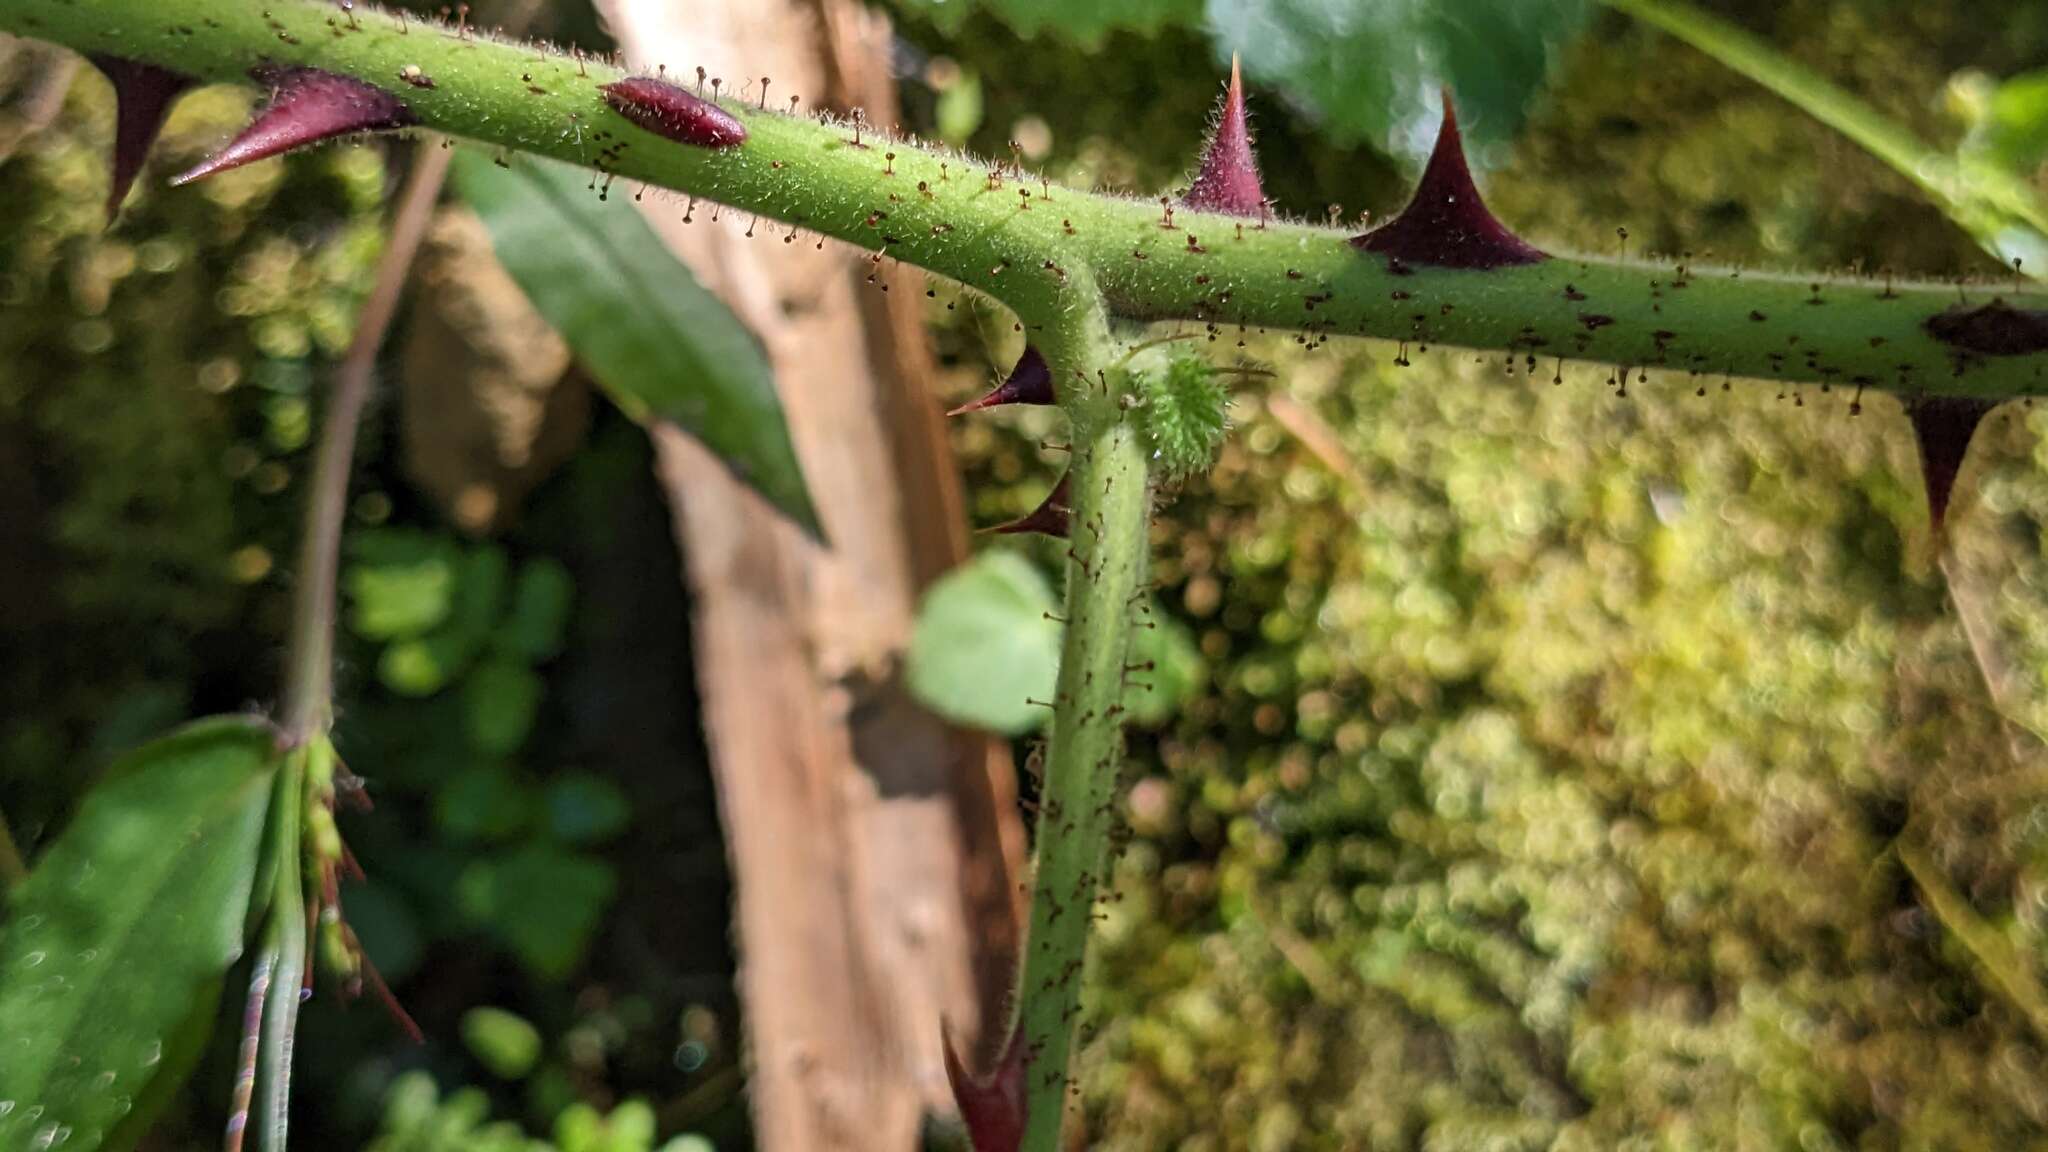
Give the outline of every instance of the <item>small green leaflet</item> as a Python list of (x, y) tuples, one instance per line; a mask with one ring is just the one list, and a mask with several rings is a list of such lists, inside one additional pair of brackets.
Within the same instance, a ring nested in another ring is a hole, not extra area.
[(451, 176), (457, 191), (486, 224), (498, 258), (528, 297), (622, 410), (638, 422), (671, 421), (704, 443), (741, 478), (815, 537), (821, 530), (796, 457), (764, 351), (738, 319), (675, 258), (629, 203), (605, 201), (589, 190), (588, 172), (529, 156), (503, 168), (481, 153), (464, 149), (455, 156)]
[(169, 1095), (155, 1080), (189, 1066), (191, 1030), (211, 1021), (197, 1015), (216, 1001), (222, 976), (240, 954), (276, 761), (273, 730), (252, 718), (220, 718), (196, 722), (119, 760), (16, 892), (0, 935), (0, 1148), (62, 1147), (85, 1149), (113, 1147), (110, 1135), (132, 1140), (147, 1126), (146, 1111)]

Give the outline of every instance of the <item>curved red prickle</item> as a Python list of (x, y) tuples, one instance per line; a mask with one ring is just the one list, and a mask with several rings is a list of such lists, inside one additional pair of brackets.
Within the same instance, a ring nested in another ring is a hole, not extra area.
[(1183, 205), (1196, 210), (1244, 216), (1260, 216), (1265, 200), (1248, 130), (1238, 57), (1233, 54), (1231, 78), (1213, 130), (1203, 150), (1198, 174), (1181, 201)]
[(1927, 396), (1908, 401), (1905, 408), (1913, 427), (1921, 463), (1932, 530), (1938, 535), (1942, 532), (1951, 494), (1973, 435), (1984, 416), (1997, 406), (1998, 401), (1973, 397)]
[(359, 80), (313, 68), (279, 68), (266, 66), (252, 72), (256, 79), (272, 86), (270, 103), (252, 119), (249, 125), (220, 151), (172, 180), (181, 185), (306, 145), (346, 135), (403, 128), (417, 122), (408, 107), (394, 95)]
[(87, 59), (107, 77), (116, 92), (117, 108), (111, 184), (105, 212), (109, 223), (114, 220), (157, 137), (175, 99), (194, 83), (193, 78), (144, 63), (115, 56), (92, 54)]
[(1025, 1076), (1028, 1058), (1020, 1022), (1006, 1043), (991, 1073), (986, 1078), (973, 1075), (957, 1052), (949, 1029), (942, 1027), (942, 1045), (947, 1075), (974, 1152), (1018, 1152), (1025, 1130), (1027, 1097)]
[(667, 81), (646, 77), (634, 77), (600, 86), (606, 102), (620, 114), (642, 128), (669, 139), (695, 146), (717, 149), (739, 146), (748, 137), (744, 125), (721, 107)]
[(992, 527), (985, 531), (997, 534), (1013, 534), (1036, 533), (1057, 538), (1067, 538), (1070, 532), (1069, 476), (1064, 475), (1039, 506), (1022, 518)]
[(1451, 96), (1445, 89), (1440, 134), (1411, 201), (1398, 216), (1381, 227), (1352, 238), (1352, 246), (1413, 264), (1464, 269), (1486, 269), (1535, 263), (1550, 258), (1504, 227), (1487, 209), (1478, 192), (1465, 159)]
[(983, 397), (949, 411), (947, 416), (955, 416), (1006, 404), (1049, 405), (1056, 402), (1049, 366), (1035, 346), (1027, 345), (1014, 368), (1002, 383)]

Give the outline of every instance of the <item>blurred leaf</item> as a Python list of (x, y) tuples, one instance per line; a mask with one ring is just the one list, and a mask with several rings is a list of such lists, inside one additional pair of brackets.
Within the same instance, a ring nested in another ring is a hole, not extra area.
[(609, 779), (591, 773), (576, 773), (553, 781), (547, 786), (545, 804), (549, 833), (566, 844), (581, 845), (602, 842), (615, 836), (627, 826), (631, 816), (631, 806), (622, 790)]
[(607, 203), (588, 191), (588, 173), (554, 162), (526, 156), (507, 169), (480, 152), (464, 149), (456, 154), (451, 174), (457, 190), (488, 226), (498, 259), (623, 411), (637, 421), (671, 420), (703, 442), (749, 484), (814, 536), (820, 532), (762, 349), (737, 318), (693, 278), (625, 199)]
[(1153, 664), (1151, 670), (1132, 672), (1124, 703), (1132, 721), (1143, 726), (1157, 726), (1170, 720), (1181, 704), (1201, 687), (1206, 677), (1206, 665), (1195, 641), (1186, 628), (1154, 606), (1141, 617), (1131, 636), (1131, 664)]
[(1560, 49), (1580, 32), (1590, 6), (1585, 0), (1375, 0), (1209, 0), (1206, 14), (1221, 58), (1240, 53), (1246, 75), (1276, 86), (1306, 107), (1334, 142), (1363, 141), (1419, 164), (1434, 142), (1440, 111), (1439, 88), (1452, 88), (1467, 146), (1481, 151), (1474, 166), (1484, 166), (1483, 148), (1509, 139), (1520, 125), (1526, 107), (1545, 81)]
[(524, 1018), (500, 1008), (486, 1006), (471, 1009), (462, 1016), (461, 1031), (466, 1048), (494, 1075), (505, 1080), (521, 1079), (531, 1072), (541, 1055), (542, 1041), (538, 1030)]
[(387, 530), (367, 533), (354, 543), (344, 578), (352, 603), (351, 630), (369, 639), (387, 640), (418, 636), (438, 626), (449, 614), (455, 590), (459, 551), (452, 540), (419, 532)]
[(471, 635), (448, 628), (426, 636), (401, 640), (387, 647), (380, 655), (378, 663), (378, 679), (395, 694), (411, 697), (430, 696), (446, 687), (466, 667), (476, 651), (477, 639)]
[(504, 612), (510, 565), (503, 548), (496, 545), (484, 545), (468, 551), (461, 560), (451, 615), (453, 628), (467, 638), (473, 637), (480, 641), (498, 626)]
[(478, 666), (466, 679), (463, 689), (467, 731), (473, 748), (489, 756), (510, 756), (524, 744), (534, 724), (543, 690), (539, 676), (524, 664), (502, 659), (492, 659)]
[(534, 843), (498, 860), (479, 862), (466, 869), (458, 884), (458, 897), (465, 914), (489, 928), (525, 966), (541, 977), (559, 980), (579, 963), (613, 896), (616, 882), (612, 870), (600, 861), (543, 843)]
[(975, 131), (980, 127), (984, 117), (983, 87), (978, 74), (964, 69), (955, 81), (940, 91), (937, 98), (934, 115), (939, 137), (954, 146), (964, 146)]
[(64, 1131), (75, 1147), (96, 1147), (116, 1125), (139, 1135), (136, 1105), (152, 1103), (152, 1079), (173, 1069), (197, 1007), (216, 997), (221, 976), (239, 955), (275, 765), (271, 729), (246, 717), (201, 721), (126, 756), (112, 768), (15, 894), (0, 942), (0, 1099), (15, 1103), (0, 1119), (0, 1148), (51, 1147), (51, 1134)]
[(344, 894), (344, 909), (349, 926), (356, 934), (369, 960), (386, 980), (393, 983), (403, 981), (417, 966), (423, 952), (421, 929), (413, 910), (403, 898), (373, 877), (369, 882), (349, 887)]
[(915, 697), (947, 720), (1013, 735), (1037, 728), (1050, 713), (1027, 700), (1051, 701), (1060, 657), (1061, 625), (1048, 616), (1057, 604), (1051, 587), (1031, 563), (1012, 551), (985, 552), (932, 585), (920, 607), (908, 656), (908, 686)]
[(523, 565), (514, 589), (511, 608), (500, 635), (507, 648), (533, 662), (545, 661), (558, 654), (562, 646), (574, 590), (573, 582), (564, 564), (550, 557), (540, 557)]
[(529, 826), (536, 806), (530, 788), (502, 764), (474, 765), (447, 779), (434, 793), (435, 824), (452, 840), (463, 843), (502, 842), (519, 834)]
[(1741, 28), (1677, 0), (1603, 0), (1612, 7), (1658, 27), (1773, 92), (1848, 138), (1907, 178), (1986, 251), (2006, 264), (2018, 258), (2037, 276), (2048, 269), (2048, 207), (2024, 180), (1984, 158), (1953, 157), (1928, 147), (1909, 130)]
[(2013, 76), (1998, 84), (1991, 92), (1982, 120), (1977, 124), (1966, 145), (1966, 150), (2023, 177), (2030, 176), (2048, 160), (2048, 69)]
[(1202, 0), (898, 0), (902, 9), (928, 18), (946, 34), (958, 33), (973, 8), (982, 6), (1021, 36), (1028, 38), (1049, 30), (1086, 46), (1097, 45), (1106, 33), (1115, 30), (1150, 32), (1169, 26), (1199, 24), (1202, 14)]

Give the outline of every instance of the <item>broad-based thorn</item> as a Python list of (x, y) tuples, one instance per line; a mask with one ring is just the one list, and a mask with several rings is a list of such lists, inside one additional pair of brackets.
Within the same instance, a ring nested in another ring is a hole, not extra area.
[(942, 1028), (942, 1044), (947, 1075), (974, 1152), (1017, 1152), (1023, 1141), (1026, 1119), (1026, 1075), (1028, 1056), (1020, 1022), (1009, 1038), (987, 1077), (975, 1076), (958, 1053), (950, 1030)]
[(1181, 202), (1194, 210), (1257, 217), (1264, 211), (1264, 196), (1248, 127), (1238, 58), (1233, 54), (1231, 78), (1212, 132), (1202, 152), (1198, 173)]
[(738, 146), (748, 138), (745, 125), (718, 105), (666, 80), (647, 77), (633, 77), (599, 86), (607, 104), (641, 128), (677, 142), (705, 148), (720, 149)]
[(159, 133), (176, 98), (196, 82), (192, 78), (156, 66), (116, 56), (94, 54), (88, 58), (110, 81), (116, 94), (116, 124), (106, 216), (109, 223), (114, 220)]
[(1443, 116), (1439, 136), (1411, 201), (1398, 216), (1381, 227), (1352, 238), (1355, 247), (1410, 264), (1466, 269), (1485, 269), (1529, 264), (1547, 260), (1548, 256), (1508, 230), (1487, 209), (1478, 192), (1466, 160), (1450, 92), (1443, 93)]
[(1069, 502), (1069, 476), (1063, 476), (1043, 501), (1032, 511), (1019, 519), (995, 526), (986, 531), (998, 534), (1016, 534), (1035, 533), (1057, 538), (1066, 538), (1070, 535), (1071, 514)]
[(417, 121), (408, 107), (393, 94), (353, 78), (311, 68), (279, 68), (266, 66), (253, 72), (256, 79), (272, 86), (270, 101), (241, 133), (214, 155), (174, 179), (173, 184), (183, 184), (301, 147), (342, 136), (408, 127)]
[(947, 416), (955, 416), (1008, 404), (1052, 405), (1056, 399), (1049, 366), (1040, 352), (1033, 346), (1027, 345), (1013, 369), (1001, 384), (981, 398), (949, 411)]
[(1914, 430), (1922, 468), (1931, 525), (1937, 537), (1942, 533), (1953, 489), (1975, 432), (1984, 417), (1997, 405), (1998, 401), (1976, 397), (1924, 396), (1906, 402), (1906, 411)]

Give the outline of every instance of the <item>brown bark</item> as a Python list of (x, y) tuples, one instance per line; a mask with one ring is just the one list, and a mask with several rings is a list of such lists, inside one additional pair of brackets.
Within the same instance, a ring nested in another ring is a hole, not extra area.
[[(697, 670), (736, 887), (738, 945), (759, 1146), (767, 1152), (913, 1149), (924, 1111), (950, 1109), (939, 1044), (941, 1019), (969, 1040), (1006, 985), (1017, 934), (1013, 896), (1022, 838), (1010, 800), (1007, 758), (946, 728), (907, 697), (900, 672), (919, 588), (966, 552), (960, 497), (928, 384), (931, 368), (914, 283), (888, 272), (883, 294), (864, 255), (783, 236), (699, 209), (686, 227), (681, 204), (648, 199), (642, 206), (663, 237), (763, 340), (831, 546), (809, 542), (677, 430), (657, 430), (658, 470), (671, 496), (694, 599)], [(873, 120), (888, 92), (884, 31), (851, 0), (608, 0), (602, 5), (630, 59), (689, 77), (700, 63), (733, 90), (770, 76), (776, 98), (860, 92)]]

